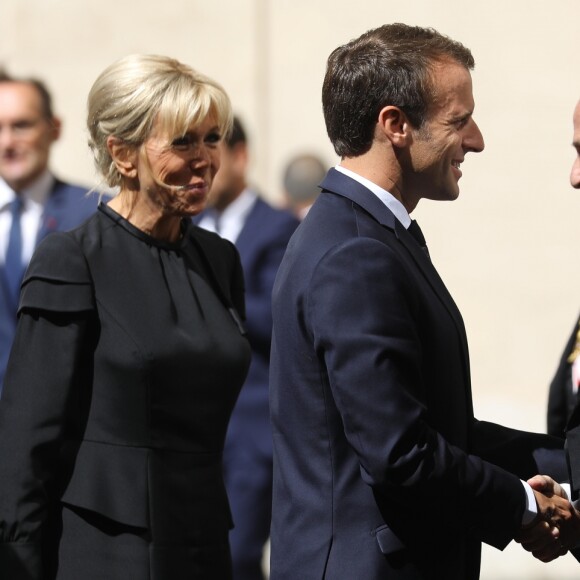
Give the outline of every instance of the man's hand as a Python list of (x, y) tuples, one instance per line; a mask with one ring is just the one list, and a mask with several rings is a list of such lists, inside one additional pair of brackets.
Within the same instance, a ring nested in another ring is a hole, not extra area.
[(522, 544), (523, 548), (531, 552), (538, 559), (544, 562), (549, 562), (566, 553), (568, 549), (577, 545), (580, 540), (580, 515), (571, 504), (563, 488), (549, 476), (539, 475), (529, 479), (528, 484), (533, 488), (538, 510), (538, 516), (531, 525), (522, 528), (515, 539)]
[(556, 495), (565, 499), (569, 499), (564, 489), (560, 484), (555, 481), (550, 477), (546, 475), (537, 475), (526, 481), (532, 488), (532, 489), (550, 497)]

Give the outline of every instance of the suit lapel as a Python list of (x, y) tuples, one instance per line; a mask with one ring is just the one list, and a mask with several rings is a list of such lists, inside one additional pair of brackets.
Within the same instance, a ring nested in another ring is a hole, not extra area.
[(379, 198), (360, 183), (341, 173), (334, 169), (330, 169), (327, 175), (321, 184), (322, 188), (336, 194), (351, 200), (361, 207), (382, 225), (395, 232), (395, 234), (398, 238), (398, 234), (395, 230), (395, 224), (397, 221), (394, 215)]
[(322, 188), (349, 199), (361, 207), (383, 226), (393, 231), (395, 236), (410, 255), (418, 268), (450, 315), (453, 320), (459, 335), (464, 354), (465, 370), (468, 386), (470, 375), (467, 338), (462, 317), (454, 301), (429, 258), (411, 235), (382, 201), (374, 194), (360, 183), (335, 170), (331, 169), (321, 184)]
[(257, 196), (256, 199), (246, 217), (235, 244), (239, 248), (237, 249), (243, 248), (254, 239), (259, 231), (260, 220), (260, 213), (265, 203)]

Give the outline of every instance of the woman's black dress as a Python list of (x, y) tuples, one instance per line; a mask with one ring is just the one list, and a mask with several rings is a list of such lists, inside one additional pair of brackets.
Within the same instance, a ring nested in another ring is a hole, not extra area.
[(12, 580), (219, 580), (231, 578), (227, 535), (232, 523), (222, 477), (222, 449), (229, 417), (246, 374), (250, 353), (241, 320), (244, 315), (242, 274), (237, 252), (231, 244), (184, 221), (182, 239), (176, 244), (162, 243), (141, 232), (104, 204), (97, 213), (74, 232), (52, 234), (39, 246), (26, 275), (21, 298), (19, 325), (8, 368), (0, 408), (0, 577)]

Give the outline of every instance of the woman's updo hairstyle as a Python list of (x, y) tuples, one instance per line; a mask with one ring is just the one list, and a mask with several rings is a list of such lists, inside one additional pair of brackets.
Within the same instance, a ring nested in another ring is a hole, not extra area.
[(210, 114), (214, 115), (219, 129), (223, 136), (228, 136), (232, 122), (232, 111), (228, 96), (218, 83), (172, 58), (154, 55), (130, 55), (116, 62), (103, 71), (94, 84), (89, 94), (87, 123), (89, 132), (89, 146), (93, 153), (95, 165), (110, 187), (120, 187), (122, 180), (108, 151), (107, 138), (113, 136), (132, 146), (139, 147), (151, 133), (155, 121), (159, 120), (161, 129), (170, 140), (184, 135), (191, 126), (200, 123)]

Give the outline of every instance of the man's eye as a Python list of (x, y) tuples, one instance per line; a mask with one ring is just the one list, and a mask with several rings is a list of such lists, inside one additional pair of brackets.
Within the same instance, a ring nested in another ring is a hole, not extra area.
[(13, 129), (17, 131), (25, 131), (30, 129), (34, 127), (35, 123), (32, 121), (25, 120), (17, 122), (13, 125)]

